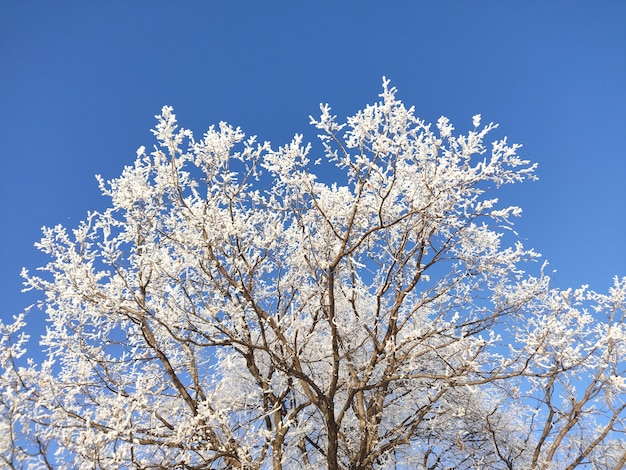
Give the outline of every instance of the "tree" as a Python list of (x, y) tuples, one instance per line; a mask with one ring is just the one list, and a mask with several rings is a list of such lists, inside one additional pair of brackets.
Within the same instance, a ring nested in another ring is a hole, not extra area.
[[(26, 288), (41, 291), (49, 328), (41, 340), (48, 360), (24, 362), (24, 314), (2, 329), (2, 425), (9, 436), (0, 451), (6, 464), (15, 468), (32, 463), (81, 468), (394, 468), (620, 468), (626, 461), (624, 434), (625, 383), (624, 376), (626, 278), (617, 279), (606, 296), (583, 289), (560, 291), (551, 287), (543, 268), (527, 274), (540, 255), (522, 245), (509, 222), (522, 211), (517, 207), (500, 207), (494, 193), (502, 185), (534, 178), (535, 166), (517, 156), (519, 147), (498, 139), (488, 151), (483, 142), (496, 125), (482, 126), (478, 115), (466, 136), (455, 136), (447, 118), (440, 118), (433, 129), (406, 108), (385, 79), (380, 100), (339, 124), (326, 104), (311, 123), (320, 131), (324, 157), (312, 163), (301, 135), (277, 151), (222, 122), (196, 141), (190, 131), (178, 128), (172, 109), (164, 106), (154, 131), (158, 144), (150, 154), (141, 146), (135, 162), (118, 179), (98, 182), (112, 205), (104, 212), (92, 212), (77, 229), (46, 228), (38, 248), (52, 258), (39, 275), (24, 273)], [(334, 167), (336, 183), (324, 184), (312, 171), (316, 167)]]

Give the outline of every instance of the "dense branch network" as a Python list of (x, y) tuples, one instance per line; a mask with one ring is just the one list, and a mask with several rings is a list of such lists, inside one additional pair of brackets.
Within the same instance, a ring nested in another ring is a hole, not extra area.
[[(312, 123), (320, 133), (324, 158), (310, 163), (311, 148), (300, 135), (276, 151), (224, 123), (209, 129), (198, 142), (189, 130), (179, 129), (172, 108), (164, 107), (154, 131), (158, 143), (150, 154), (140, 147), (135, 163), (112, 181), (99, 180), (103, 194), (111, 199), (110, 209), (89, 215), (73, 232), (59, 226), (46, 229), (38, 247), (52, 259), (37, 276), (24, 272), (26, 286), (44, 293), (41, 305), (50, 324), (42, 340), (48, 360), (23, 363), (25, 315), (2, 327), (0, 427), (9, 437), (0, 447), (3, 464), (16, 469), (32, 464), (84, 468), (354, 468), (490, 469), (619, 468), (626, 462), (624, 439), (625, 345), (624, 306), (626, 279), (617, 279), (607, 295), (581, 290), (553, 290), (542, 268), (533, 276), (525, 272), (539, 256), (504, 229), (522, 211), (517, 207), (501, 207), (493, 194), (502, 185), (535, 178), (533, 165), (516, 155), (520, 147), (498, 139), (487, 149), (483, 140), (497, 127), (474, 118), (472, 131), (457, 137), (447, 118), (429, 126), (404, 106), (385, 79), (379, 101), (339, 124), (326, 104)], [(323, 184), (313, 172), (318, 163), (325, 179), (331, 171), (337, 183)]]

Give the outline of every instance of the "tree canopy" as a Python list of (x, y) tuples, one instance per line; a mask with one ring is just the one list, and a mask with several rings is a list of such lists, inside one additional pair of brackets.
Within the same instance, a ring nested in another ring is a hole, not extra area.
[(523, 245), (510, 220), (522, 213), (520, 207), (501, 205), (497, 196), (500, 186), (535, 178), (535, 165), (517, 155), (520, 147), (503, 139), (485, 143), (496, 124), (483, 125), (476, 114), (466, 135), (458, 135), (446, 117), (428, 125), (399, 100), (386, 79), (379, 100), (341, 123), (326, 104), (311, 122), (320, 134), (319, 151), (298, 136), (278, 150), (225, 123), (210, 127), (199, 140), (178, 125), (172, 108), (164, 107), (153, 132), (158, 142), (150, 152), (141, 146), (134, 164), (110, 182), (99, 177), (101, 192), (111, 200), (107, 210), (90, 213), (77, 228), (47, 227), (37, 247), (51, 259), (36, 275), (24, 270), (25, 288), (40, 291), (48, 326), (41, 340), (46, 360), (25, 360), (25, 313), (2, 325), (0, 430), (9, 437), (0, 443), (0, 458), (10, 467), (40, 466), (71, 468), (351, 468), (488, 469), (619, 468), (626, 463), (624, 435), (626, 329), (624, 323), (626, 278), (617, 278), (606, 295), (584, 287), (562, 291), (552, 287), (536, 252)]

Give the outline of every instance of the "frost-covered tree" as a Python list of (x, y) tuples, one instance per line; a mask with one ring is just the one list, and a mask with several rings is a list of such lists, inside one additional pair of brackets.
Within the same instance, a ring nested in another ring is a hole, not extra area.
[(518, 146), (499, 139), (487, 147), (484, 139), (496, 126), (474, 117), (471, 131), (458, 137), (445, 117), (430, 127), (403, 105), (385, 79), (379, 101), (340, 124), (324, 105), (319, 118), (310, 120), (320, 133), (320, 159), (299, 134), (286, 146), (275, 149), (222, 122), (196, 141), (190, 131), (178, 128), (172, 109), (164, 106), (154, 131), (158, 143), (150, 153), (141, 146), (133, 166), (126, 167), (118, 179), (98, 182), (111, 203), (106, 211), (90, 213), (77, 229), (46, 228), (38, 248), (51, 258), (36, 276), (24, 271), (26, 288), (41, 291), (48, 328), (40, 340), (48, 359), (39, 364), (24, 358), (24, 314), (2, 327), (0, 455), (8, 467), (119, 468), (345, 468), (488, 469), (619, 468), (625, 464), (625, 278), (617, 279), (607, 296), (582, 289), (561, 291), (551, 288), (533, 250), (523, 247), (509, 221), (522, 210), (500, 205), (495, 195), (499, 186), (534, 178), (534, 166), (517, 156)]

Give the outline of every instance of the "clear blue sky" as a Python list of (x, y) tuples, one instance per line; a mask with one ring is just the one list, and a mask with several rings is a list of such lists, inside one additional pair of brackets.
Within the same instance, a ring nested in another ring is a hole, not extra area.
[(509, 188), (503, 197), (525, 209), (516, 226), (525, 243), (541, 252), (556, 272), (555, 284), (562, 288), (588, 283), (597, 290), (607, 289), (614, 274), (626, 275), (626, 1), (588, 1), (212, 1), (0, 1), (0, 286), (0, 318), (7, 319), (35, 300), (32, 295), (21, 294), (20, 267), (36, 268), (47, 260), (32, 247), (44, 225), (76, 226), (89, 210), (104, 209), (108, 201), (99, 194), (94, 174), (113, 179), (133, 160), (138, 146), (151, 147), (154, 116), (164, 104), (173, 105), (182, 125), (199, 133), (222, 119), (279, 146), (297, 132), (315, 138), (307, 116), (317, 113), (319, 102), (329, 102), (342, 117), (377, 99), (383, 74), (391, 78), (405, 104), (415, 104), (417, 115), (434, 122), (441, 114), (451, 118), (460, 132), (470, 128), (472, 114), (481, 113), (484, 121), (500, 122), (500, 134), (523, 144), (522, 155), (539, 163), (540, 181)]

